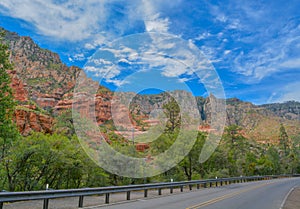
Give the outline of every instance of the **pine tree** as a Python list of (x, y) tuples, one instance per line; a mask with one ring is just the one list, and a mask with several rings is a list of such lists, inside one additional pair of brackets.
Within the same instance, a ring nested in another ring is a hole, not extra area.
[(15, 102), (13, 98), (12, 90), (10, 86), (11, 79), (7, 72), (8, 70), (12, 70), (12, 65), (9, 60), (8, 47), (4, 42), (3, 38), (4, 36), (4, 32), (0, 30), (0, 140), (2, 147), (2, 151), (1, 155), (2, 159), (4, 154), (4, 145), (7, 140), (8, 135), (10, 135), (11, 128), (13, 127), (12, 120), (12, 115), (14, 110), (15, 104)]
[[(12, 69), (12, 65), (9, 60), (8, 47), (7, 45), (3, 43), (3, 38), (4, 34), (1, 30), (0, 35), (0, 129), (1, 131), (1, 127), (11, 123), (11, 119), (15, 103), (13, 99), (12, 90), (10, 86), (10, 77), (7, 72), (7, 71)], [(3, 132), (0, 132), (0, 137), (2, 133)]]
[(283, 148), (285, 155), (289, 154), (287, 153), (289, 145), (288, 147), (288, 135), (283, 124), (281, 124), (279, 132), (280, 132), (279, 137), (279, 144), (281, 148)]
[(174, 133), (175, 129), (180, 127), (180, 108), (175, 99), (173, 98), (171, 98), (169, 102), (163, 105), (164, 112), (168, 119), (167, 124), (167, 131), (172, 133), (173, 131)]
[(8, 185), (9, 190), (14, 190), (12, 183), (12, 177), (10, 171), (10, 160), (9, 156), (10, 152), (9, 151), (13, 144), (19, 136), (19, 134), (15, 125), (12, 120), (14, 109), (16, 104), (14, 100), (12, 90), (10, 85), (11, 81), (10, 77), (7, 71), (12, 70), (13, 67), (9, 60), (8, 46), (4, 42), (3, 38), (5, 34), (3, 31), (0, 31), (0, 172), (5, 171), (5, 177), (2, 176), (0, 180), (3, 185), (1, 185), (4, 189)]

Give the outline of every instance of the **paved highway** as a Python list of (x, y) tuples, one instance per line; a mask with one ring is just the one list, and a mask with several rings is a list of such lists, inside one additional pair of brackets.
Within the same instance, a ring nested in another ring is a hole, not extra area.
[(237, 184), (233, 184), (221, 187), (196, 190), (189, 192), (171, 195), (169, 196), (164, 196), (148, 199), (141, 199), (130, 202), (96, 207), (92, 209), (100, 209), (104, 208), (111, 209), (199, 209), (197, 208), (206, 209), (280, 209), (285, 198), (289, 192), (293, 187), (300, 186), (300, 178), (291, 178), (289, 179), (279, 179), (256, 182), (252, 182)]

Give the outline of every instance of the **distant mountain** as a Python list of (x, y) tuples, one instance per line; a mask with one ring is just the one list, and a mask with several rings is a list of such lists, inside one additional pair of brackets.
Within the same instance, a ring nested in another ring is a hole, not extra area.
[[(282, 115), (276, 108), (277, 104), (259, 105), (257, 106), (251, 103), (242, 101), (237, 99), (227, 99), (227, 124), (230, 125), (235, 124), (239, 126), (243, 127), (247, 136), (256, 140), (260, 142), (267, 143), (271, 142), (274, 143), (278, 142), (280, 124), (284, 124), (286, 128), (288, 133), (291, 137), (294, 136), (299, 135), (300, 131), (300, 122), (299, 117), (288, 118), (285, 116), (290, 114), (294, 116), (294, 112), (286, 112)], [(284, 109), (288, 110), (291, 103), (287, 102), (280, 105)], [(299, 102), (297, 108), (300, 108)]]
[[(10, 45), (10, 59), (14, 66), (14, 70), (10, 73), (12, 77), (12, 86), (14, 90), (15, 96), (19, 103), (15, 115), (15, 119), (20, 130), (23, 135), (27, 135), (32, 131), (41, 131), (50, 133), (57, 117), (60, 113), (71, 109), (73, 101), (73, 92), (77, 77), (82, 70), (77, 67), (69, 67), (62, 63), (58, 55), (46, 49), (41, 48), (29, 37), (22, 37), (15, 33), (7, 31), (5, 41)], [(267, 143), (276, 143), (278, 139), (280, 123), (284, 124), (290, 136), (295, 136), (300, 134), (300, 103), (293, 101), (284, 103), (280, 103), (260, 105), (255, 105), (249, 102), (245, 102), (236, 98), (226, 99), (227, 115), (227, 125), (231, 125), (235, 124), (242, 127), (246, 136), (260, 142)], [(141, 120), (147, 120), (152, 110), (156, 108), (161, 108), (170, 98), (167, 92), (154, 95), (135, 95), (129, 111), (123, 106), (118, 107), (118, 114), (124, 114), (131, 113), (131, 119), (137, 129), (141, 129), (140, 124)], [(99, 86), (99, 90), (96, 97), (96, 118), (99, 124), (112, 120), (111, 109), (111, 101), (113, 94), (110, 90)], [(210, 118), (209, 106), (211, 98), (196, 97), (196, 101), (199, 112), (204, 125), (209, 124)], [(186, 94), (181, 91), (177, 91), (176, 94)]]
[(289, 102), (282, 103), (278, 103), (261, 105), (262, 108), (265, 108), (271, 111), (276, 115), (285, 119), (292, 120), (300, 120), (300, 102), (294, 101), (287, 101)]
[[(295, 136), (300, 134), (300, 124), (299, 115), (295, 112), (300, 109), (300, 103), (296, 102), (288, 102), (280, 104), (254, 105), (249, 102), (245, 102), (236, 98), (231, 98), (226, 100), (226, 112), (227, 118), (226, 125), (237, 125), (243, 128), (245, 136), (247, 137), (263, 143), (274, 143), (278, 142), (280, 123), (284, 124), (290, 136)], [(162, 108), (163, 104), (165, 104), (168, 99), (167, 93), (163, 93), (156, 95), (139, 95), (134, 98), (133, 103), (135, 108), (139, 110), (140, 114), (147, 115), (155, 108)], [(209, 105), (210, 107), (210, 100), (215, 97), (210, 98), (196, 97), (198, 108), (203, 125), (209, 124), (210, 118)]]

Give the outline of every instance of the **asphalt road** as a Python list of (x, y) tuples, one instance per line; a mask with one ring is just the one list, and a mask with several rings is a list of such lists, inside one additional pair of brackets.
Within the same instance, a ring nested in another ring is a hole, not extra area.
[(300, 178), (292, 178), (288, 179), (279, 179), (256, 182), (252, 182), (237, 184), (233, 184), (221, 187), (196, 190), (189, 192), (147, 199), (139, 199), (131, 202), (95, 207), (91, 207), (94, 209), (100, 209), (104, 208), (111, 209), (199, 209), (197, 208), (206, 209), (280, 209), (290, 190), (295, 187), (300, 185)]

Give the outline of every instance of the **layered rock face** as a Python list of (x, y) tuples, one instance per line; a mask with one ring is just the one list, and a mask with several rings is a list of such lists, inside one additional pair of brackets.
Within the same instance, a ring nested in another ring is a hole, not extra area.
[(20, 131), (23, 135), (27, 135), (32, 131), (51, 133), (54, 119), (47, 111), (41, 112), (40, 109), (43, 108), (51, 112), (52, 110), (67, 92), (72, 91), (73, 87), (74, 87), (77, 75), (80, 71), (80, 69), (76, 67), (68, 67), (63, 64), (62, 63), (58, 55), (48, 50), (42, 49), (28, 37), (21, 37), (16, 34), (7, 31), (5, 39), (10, 48), (10, 59), (14, 67), (13, 71), (9, 72), (11, 78), (14, 97), (18, 102), (18, 106), (15, 115), (15, 120)]
[(37, 132), (52, 133), (53, 119), (53, 118), (47, 115), (42, 114), (36, 111), (36, 106), (32, 105), (26, 105), (28, 106), (23, 105), (25, 106), (18, 106), (14, 114), (14, 119), (19, 130), (21, 134), (25, 136), (29, 135), (33, 131)]
[(68, 67), (62, 63), (58, 55), (48, 50), (42, 49), (28, 37), (21, 37), (14, 33), (7, 32), (6, 38), (11, 50), (10, 58), (14, 65), (14, 70), (23, 83), (26, 83), (26, 89), (28, 92), (28, 97), (37, 102), (41, 107), (52, 106), (56, 102), (61, 99), (63, 95), (72, 90), (76, 82), (76, 78), (81, 70), (76, 67)]
[[(62, 63), (58, 55), (48, 50), (40, 48), (30, 37), (20, 37), (18, 34), (6, 31), (6, 40), (9, 45), (11, 50), (10, 59), (14, 66), (14, 70), (10, 73), (12, 80), (12, 86), (15, 98), (19, 103), (19, 108), (14, 115), (19, 129), (23, 135), (28, 135), (30, 131), (38, 131), (51, 133), (51, 127), (53, 126), (54, 116), (59, 114), (64, 111), (72, 109), (73, 99), (73, 92), (78, 75), (83, 71), (79, 68), (74, 66), (68, 67)], [(110, 106), (110, 100), (112, 96), (111, 92), (107, 91), (103, 93), (99, 93), (95, 95), (96, 118), (99, 124), (111, 119)], [(42, 109), (47, 110), (41, 113), (37, 110)], [(34, 103), (35, 107), (27, 106)]]
[(27, 88), (27, 84), (25, 83), (21, 80), (19, 78), (16, 71), (15, 70), (11, 70), (13, 71), (8, 72), (11, 78), (11, 86), (14, 91), (13, 90), (13, 95), (15, 99), (21, 102), (25, 102), (28, 101), (28, 93), (26, 89), (24, 88)]

